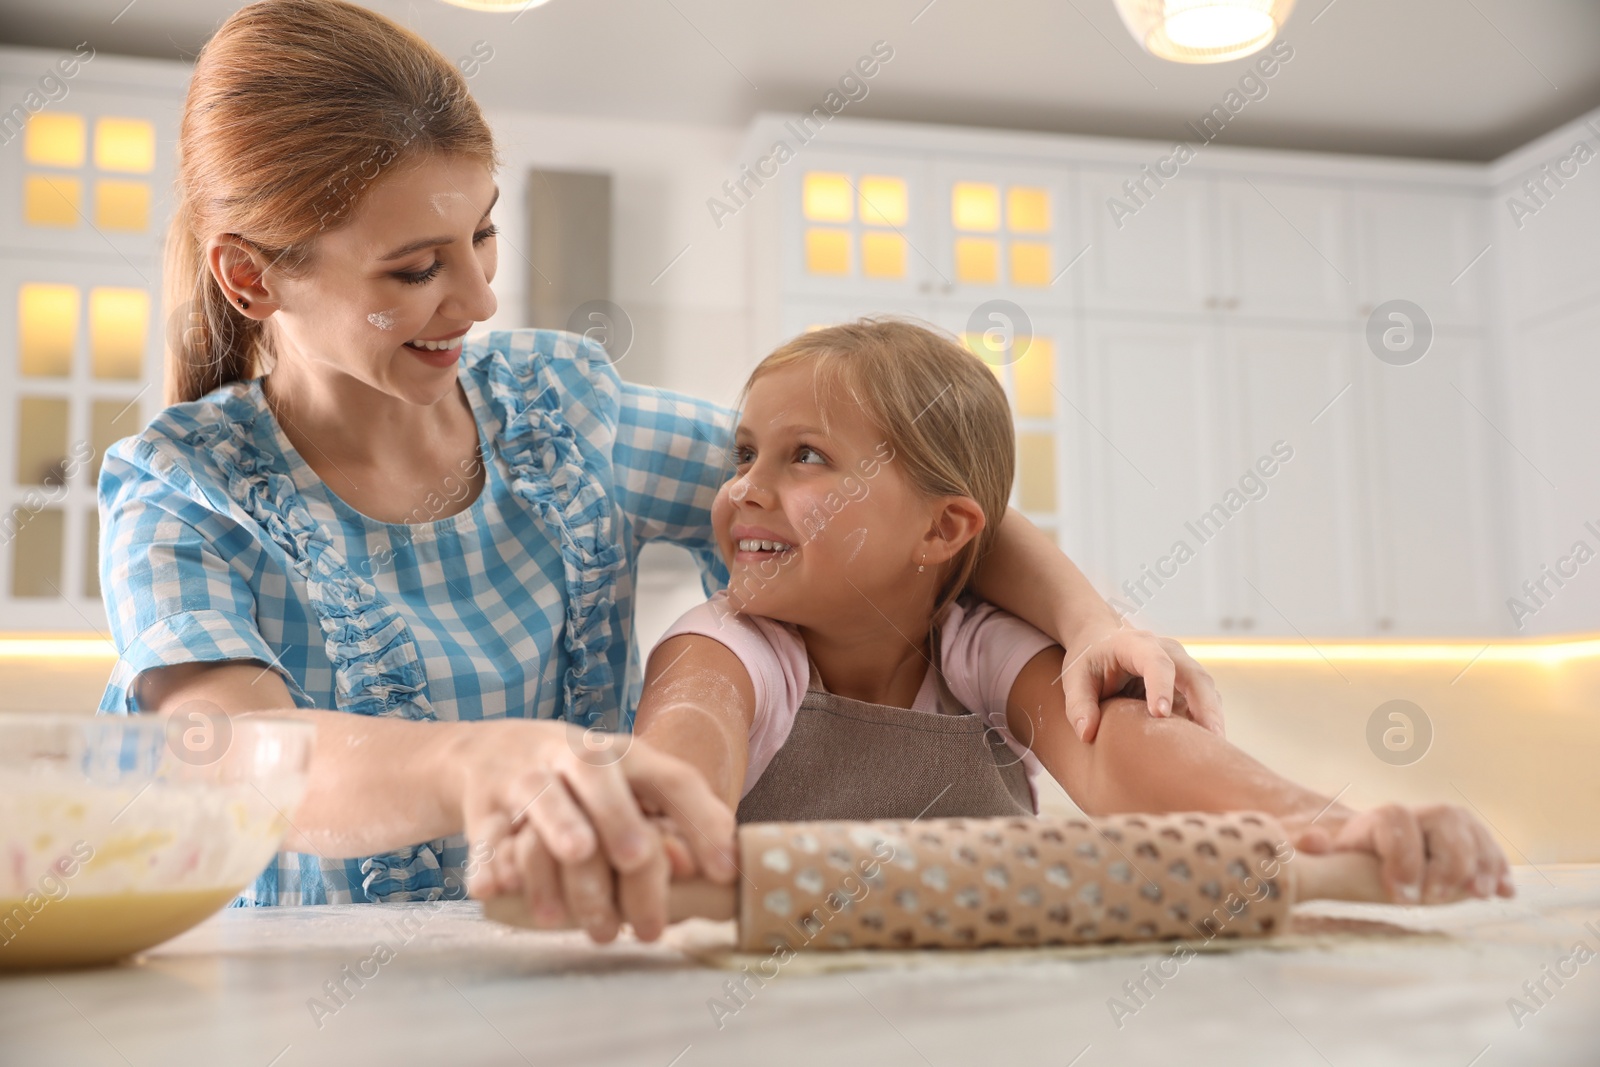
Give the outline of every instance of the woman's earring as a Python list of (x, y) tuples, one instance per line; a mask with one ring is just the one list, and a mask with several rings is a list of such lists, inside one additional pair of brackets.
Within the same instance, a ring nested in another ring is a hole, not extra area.
[(926, 557), (925, 551), (922, 556), (922, 563), (920, 563), (918, 569), (918, 573), (922, 573), (925, 568), (924, 568)]
[(242, 308), (248, 308), (249, 304), (244, 298), (240, 297), (238, 300), (239, 306)]

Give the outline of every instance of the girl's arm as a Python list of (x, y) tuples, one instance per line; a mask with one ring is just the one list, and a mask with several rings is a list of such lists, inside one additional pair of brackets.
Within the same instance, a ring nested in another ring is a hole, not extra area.
[(1014, 508), (1008, 508), (1000, 524), (995, 545), (980, 563), (971, 582), (973, 593), (1035, 626), (1065, 647), (1053, 677), (1064, 694), (1063, 710), (1081, 739), (1093, 741), (1100, 719), (1100, 701), (1125, 692), (1130, 683), (1142, 678), (1145, 698), (1152, 715), (1188, 714), (1194, 721), (1221, 737), (1223, 724), (1220, 700), (1210, 675), (1175, 641), (1125, 623), (1056, 544)]
[(756, 697), (750, 674), (736, 654), (725, 645), (702, 634), (683, 633), (663, 641), (650, 653), (633, 734), (646, 739), (654, 748), (684, 760), (702, 773), (714, 793), (735, 810), (741, 800), (749, 755), (749, 734), (754, 720)]
[(1093, 816), (1127, 812), (1260, 811), (1278, 818), (1296, 846), (1317, 852), (1327, 848), (1369, 851), (1379, 855), (1385, 884), (1395, 902), (1453, 899), (1460, 890), (1490, 896), (1497, 881), (1502, 895), (1511, 895), (1507, 861), (1484, 827), (1466, 810), (1445, 804), (1411, 809), (1392, 804), (1361, 813), (1278, 775), (1229, 742), (1180, 717), (1153, 718), (1132, 698), (1106, 701), (1097, 741), (1085, 744), (1063, 724), (1063, 694), (1054, 679), (1061, 648), (1044, 649), (1027, 664), (1012, 686), (1006, 722), (1014, 737), (1027, 742), (1040, 761), (1085, 813)]

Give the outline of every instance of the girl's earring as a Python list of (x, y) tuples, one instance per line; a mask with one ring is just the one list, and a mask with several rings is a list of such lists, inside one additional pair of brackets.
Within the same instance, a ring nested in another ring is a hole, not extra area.
[(926, 558), (926, 553), (924, 552), (922, 556), (923, 563), (920, 563), (918, 569), (918, 573), (922, 573), (924, 571), (924, 567)]
[(249, 303), (241, 297), (238, 300), (239, 306), (242, 308), (248, 308)]

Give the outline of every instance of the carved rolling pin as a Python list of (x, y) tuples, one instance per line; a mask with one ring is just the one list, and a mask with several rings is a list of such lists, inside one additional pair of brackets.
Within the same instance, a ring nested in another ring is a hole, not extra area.
[[(1267, 937), (1284, 929), (1291, 903), (1315, 898), (1387, 902), (1374, 856), (1350, 852), (1316, 855), (1292, 852), (1280, 822), (1261, 812), (1114, 815), (1097, 818), (1003, 818), (749, 823), (738, 826), (740, 879), (727, 887), (696, 879), (671, 885), (670, 918), (737, 918), (740, 950), (1020, 946), (1205, 937)], [(485, 916), (511, 925), (534, 926), (521, 896), (504, 896), (485, 901)]]

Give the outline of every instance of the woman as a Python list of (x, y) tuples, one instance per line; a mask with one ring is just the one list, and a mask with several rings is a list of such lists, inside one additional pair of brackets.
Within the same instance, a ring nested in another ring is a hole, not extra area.
[[(169, 319), (187, 327), (169, 342), (169, 406), (145, 432), (110, 449), (101, 476), (103, 587), (120, 657), (100, 710), (210, 716), (285, 708), (319, 726), (310, 786), (280, 857), (241, 898), (247, 904), (459, 898), (466, 872), (475, 896), (559, 884), (565, 911), (603, 942), (626, 920), (647, 940), (663, 928), (668, 871), (732, 881), (733, 815), (687, 765), (641, 742), (607, 753), (582, 728), (630, 729), (640, 684), (631, 631), (633, 576), (639, 548), (650, 539), (681, 543), (700, 559), (707, 594), (726, 583), (708, 512), (728, 469), (732, 413), (693, 398), (620, 383), (600, 348), (574, 335), (526, 330), (462, 336), (494, 312), (496, 148), (459, 71), (415, 33), (343, 0), (262, 0), (230, 17), (198, 56), (182, 118), (176, 200), (165, 271)], [(1075, 729), (1092, 740), (1100, 700), (1143, 678), (1153, 714), (1183, 712), (1221, 731), (1211, 679), (1174, 643), (1125, 626), (1046, 537), (1013, 512), (974, 589), (1042, 629), (1068, 649), (1063, 681)]]

